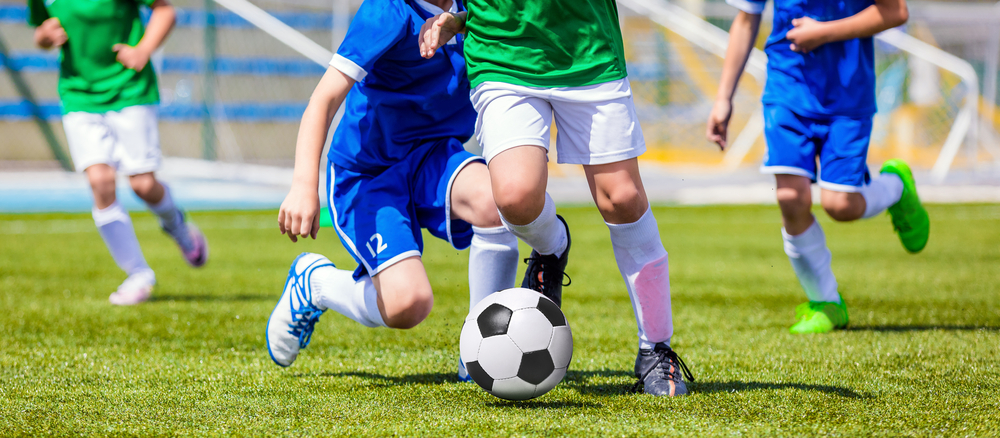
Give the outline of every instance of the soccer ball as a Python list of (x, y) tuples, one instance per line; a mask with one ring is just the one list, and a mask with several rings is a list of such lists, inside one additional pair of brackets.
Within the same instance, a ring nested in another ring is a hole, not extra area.
[(465, 320), (460, 341), (460, 354), (469, 374), (476, 383), (492, 395), (509, 400), (525, 400), (544, 395), (562, 380), (570, 363), (572, 354), (572, 334), (565, 317), (557, 305), (536, 291), (522, 288), (513, 288), (491, 294), (475, 306)]

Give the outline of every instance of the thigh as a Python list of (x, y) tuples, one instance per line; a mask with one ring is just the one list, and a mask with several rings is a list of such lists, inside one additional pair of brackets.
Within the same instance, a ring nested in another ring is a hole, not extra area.
[(410, 257), (420, 256), (422, 249), (422, 238), (410, 193), (412, 175), (408, 173), (409, 167), (398, 164), (375, 174), (368, 174), (338, 167), (331, 164), (328, 171), (328, 199), (334, 225), (342, 242), (359, 264), (354, 277), (359, 278), (366, 274), (374, 276), (393, 264)]
[(465, 151), (461, 143), (453, 138), (435, 143), (421, 159), (410, 161), (414, 177), (412, 193), (414, 206), (419, 226), (426, 229), (434, 236), (447, 241), (455, 248), (461, 250), (467, 248), (471, 243), (473, 233), (471, 223), (453, 216), (452, 200), (455, 180), (463, 169), (470, 164), (484, 161), (481, 157)]
[(851, 193), (856, 192), (871, 181), (867, 165), (867, 157), (872, 127), (872, 117), (863, 118), (834, 118), (829, 123), (829, 132), (822, 146), (819, 154), (820, 168), (818, 183), (820, 187), (826, 190)]
[(138, 105), (107, 113), (107, 120), (116, 136), (115, 154), (120, 163), (119, 170), (129, 175), (133, 175), (151, 172), (159, 169), (162, 158), (159, 141), (157, 111), (154, 105)]
[(483, 149), (483, 155), (488, 163), (500, 153), (511, 148), (522, 146), (537, 146), (548, 149), (550, 138), (550, 127), (552, 120), (552, 108), (543, 95), (545, 91), (531, 88), (494, 82), (485, 82), (477, 87), (473, 93), (472, 100), (478, 115), (476, 127), (476, 137)]
[(622, 161), (638, 157), (646, 151), (645, 142), (635, 109), (628, 79), (621, 80), (581, 87), (571, 87), (555, 89), (551, 101), (558, 133), (557, 142), (557, 160), (561, 163), (596, 165)]
[(118, 164), (114, 156), (114, 151), (116, 143), (114, 134), (106, 121), (103, 113), (72, 112), (63, 116), (62, 121), (69, 149), (76, 171), (83, 172), (88, 168), (97, 164), (105, 164), (113, 168), (117, 168)]
[(782, 174), (804, 176), (815, 182), (816, 178), (816, 153), (815, 136), (813, 132), (813, 123), (810, 119), (796, 114), (786, 108), (776, 105), (765, 105), (764, 112), (767, 153), (760, 171), (766, 174)]

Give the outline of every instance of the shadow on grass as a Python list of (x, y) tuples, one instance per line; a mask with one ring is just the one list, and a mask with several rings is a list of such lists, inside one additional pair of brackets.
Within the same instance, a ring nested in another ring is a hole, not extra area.
[(606, 370), (582, 371), (569, 370), (560, 385), (566, 386), (583, 394), (599, 396), (604, 396), (619, 395), (631, 393), (631, 388), (634, 382), (635, 378), (632, 372), (617, 370)]
[(829, 385), (820, 385), (797, 383), (780, 383), (758, 382), (730, 381), (728, 382), (687, 382), (689, 390), (693, 393), (735, 392), (744, 391), (795, 389), (809, 391), (817, 391), (846, 398), (859, 399), (871, 399), (875, 397), (868, 395), (860, 394), (848, 388)]
[(945, 331), (1000, 331), (1000, 327), (961, 325), (902, 325), (896, 326), (887, 325), (883, 326), (849, 326), (845, 331), (863, 331), (886, 332), (905, 332), (928, 331), (940, 330)]
[(302, 373), (294, 374), (294, 377), (329, 377), (336, 378), (355, 377), (369, 380), (373, 385), (381, 387), (408, 385), (430, 385), (451, 384), (459, 382), (455, 373), (425, 373), (400, 376), (387, 376), (375, 373), (365, 372), (323, 372), (321, 373)]
[(599, 408), (603, 406), (599, 403), (589, 402), (565, 401), (544, 401), (536, 400), (510, 401), (496, 400), (485, 404), (490, 407), (503, 408), (511, 408), (524, 410), (533, 409), (549, 409), (572, 408)]
[(253, 301), (258, 301), (273, 300), (275, 296), (269, 295), (210, 295), (205, 294), (201, 295), (154, 295), (148, 300), (151, 302), (167, 302), (171, 301), (186, 302), (204, 301), (207, 302), (230, 302)]

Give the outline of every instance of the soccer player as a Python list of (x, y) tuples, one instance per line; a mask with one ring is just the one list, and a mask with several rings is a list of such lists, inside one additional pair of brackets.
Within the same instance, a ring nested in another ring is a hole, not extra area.
[[(155, 282), (155, 275), (143, 256), (128, 213), (116, 199), (116, 171), (128, 175), (131, 187), (158, 218), (161, 226), (178, 244), (187, 262), (194, 267), (203, 266), (209, 256), (205, 236), (192, 224), (186, 222), (184, 214), (175, 204), (167, 186), (158, 181), (153, 174), (161, 165), (156, 108), (159, 98), (156, 76), (148, 62), (152, 53), (164, 41), (176, 21), (174, 8), (165, 0), (76, 1), (72, 0), (28, 0), (29, 23), (36, 27), (33, 40), (41, 48), (61, 47), (59, 89), (63, 115), (62, 120), (75, 169), (86, 173), (93, 192), (94, 201), (93, 216), (95, 223), (113, 258), (128, 277), (108, 299), (114, 305), (134, 305), (149, 299)], [(149, 6), (152, 10), (148, 28), (144, 30), (140, 17), (139, 5)]]
[[(455, 38), (424, 60), (418, 51), (418, 32), (426, 19), (446, 11), (455, 13), (465, 11), (459, 0), (366, 0), (361, 6), (327, 71), (317, 86), (304, 113), (298, 136), (292, 189), (280, 207), (278, 220), (281, 231), (294, 241), (299, 237), (316, 237), (319, 221), (318, 183), (320, 159), (330, 124), (342, 102), (346, 109), (330, 145), (327, 181), (330, 211), (340, 240), (360, 265), (353, 272), (336, 268), (324, 255), (304, 253), (291, 264), (284, 291), (268, 321), (266, 336), (270, 355), (276, 364), (288, 367), (308, 344), (319, 315), (331, 309), (365, 326), (404, 329), (416, 326), (427, 317), (433, 305), (433, 294), (421, 257), (423, 247), (421, 227), (460, 250), (471, 246), (469, 262), (470, 308), (488, 294), (514, 286), (518, 254), (517, 239), (502, 226), (492, 195), (488, 171), (481, 158), (466, 151), (462, 145), (472, 136), (476, 114), (469, 100), (469, 86), (463, 55), (463, 38)], [(459, 376), (467, 379), (460, 361)]]
[[(782, 234), (784, 249), (809, 300), (796, 308), (796, 323), (789, 329), (793, 333), (825, 333), (848, 325), (848, 311), (831, 268), (831, 256), (823, 231), (811, 212), (811, 182), (819, 183), (822, 206), (834, 221), (852, 221), (875, 216), (888, 209), (905, 250), (915, 254), (925, 247), (929, 234), (929, 218), (917, 195), (914, 179), (907, 165), (901, 159), (884, 162), (879, 178), (870, 178), (866, 162), (875, 107), (875, 79), (872, 35), (904, 23), (908, 16), (905, 0), (849, 0), (834, 2), (819, 0), (775, 0), (773, 31), (767, 41), (768, 73), (763, 99), (768, 154), (760, 171), (775, 175), (783, 225)], [(734, 92), (758, 31), (765, 0), (726, 0), (741, 10), (733, 22), (718, 94), (707, 124), (707, 137), (725, 149)]]
[(534, 249), (529, 270), (536, 270), (541, 290), (559, 294), (570, 243), (567, 226), (556, 214), (554, 203), (546, 192), (550, 125), (554, 119), (558, 130), (557, 149), (559, 162), (583, 165), (594, 199), (610, 231), (616, 261), (630, 297), (638, 327), (639, 349), (633, 370), (647, 394), (673, 396), (687, 394), (681, 371), (692, 381), (690, 373), (669, 345), (673, 330), (667, 253), (660, 240), (658, 226), (647, 201), (636, 160), (646, 149), (632, 99), (616, 5), (613, 0), (467, 0), (468, 14), (443, 14), (425, 23), (421, 50), (425, 57), (455, 34), (467, 33), (466, 58), (473, 90), (472, 101), (478, 112), (477, 135), (489, 167), (494, 197), (505, 226)]

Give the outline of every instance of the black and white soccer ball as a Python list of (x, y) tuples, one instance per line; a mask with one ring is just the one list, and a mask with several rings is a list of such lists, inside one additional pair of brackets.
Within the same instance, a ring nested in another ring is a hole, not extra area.
[(564, 315), (555, 303), (535, 291), (522, 288), (513, 288), (491, 294), (475, 306), (465, 320), (460, 341), (460, 354), (469, 374), (476, 383), (492, 395), (509, 400), (526, 400), (543, 395), (557, 385), (564, 377), (572, 356), (572, 333)]

